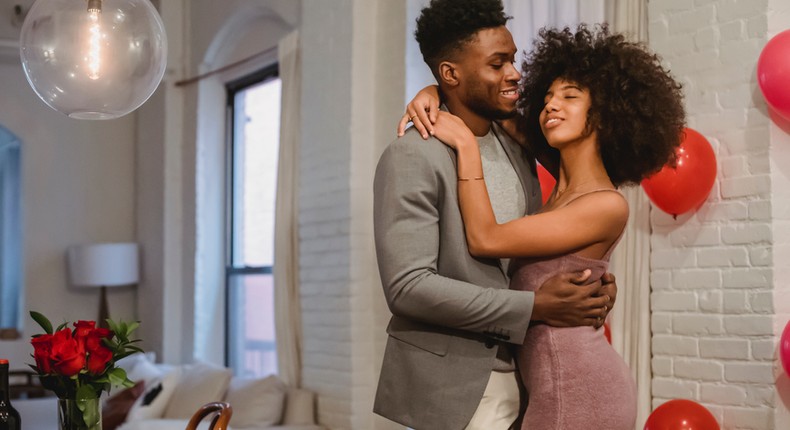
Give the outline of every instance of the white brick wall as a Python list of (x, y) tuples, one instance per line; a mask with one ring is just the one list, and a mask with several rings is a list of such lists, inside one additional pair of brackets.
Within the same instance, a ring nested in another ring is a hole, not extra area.
[[(770, 214), (774, 225), (774, 241), (768, 258), (772, 260), (775, 281), (773, 293), (774, 331), (775, 338), (752, 342), (752, 351), (754, 359), (774, 363), (774, 374), (778, 391), (773, 395), (777, 406), (773, 418), (775, 429), (790, 429), (790, 379), (784, 372), (776, 359), (777, 343), (778, 338), (790, 320), (790, 248), (790, 175), (787, 170), (790, 166), (790, 122), (778, 121), (771, 121), (769, 127), (770, 131), (771, 147), (768, 164), (772, 183), (770, 209), (761, 209)], [(769, 0), (769, 10), (767, 28), (769, 38), (780, 32), (788, 29), (790, 21), (790, 5), (787, 0)]]
[(677, 220), (655, 208), (652, 212), (651, 298), (653, 339), (653, 385), (654, 407), (672, 398), (691, 398), (708, 407), (725, 429), (778, 429), (790, 422), (779, 418), (787, 409), (776, 401), (775, 362), (776, 335), (781, 318), (776, 291), (788, 290), (786, 278), (777, 275), (780, 263), (777, 258), (777, 249), (787, 249), (788, 239), (777, 239), (778, 223), (772, 205), (777, 189), (790, 189), (787, 177), (775, 174), (772, 167), (775, 136), (756, 82), (755, 72), (758, 56), (769, 37), (770, 21), (778, 3), (785, 12), (787, 0), (721, 0), (691, 1), (653, 0), (649, 2), (649, 43), (662, 57), (673, 73), (684, 85), (689, 125), (708, 138), (717, 154), (719, 172), (716, 184), (705, 205), (699, 211), (679, 216)]
[[(333, 2), (334, 8), (321, 7), (319, 1), (303, 1), (302, 25), (303, 93), (303, 124), (312, 123), (310, 127), (303, 127), (299, 205), (300, 253), (299, 257), (304, 341), (303, 346), (304, 361), (302, 378), (304, 385), (318, 392), (318, 420), (332, 429), (351, 429), (352, 377), (352, 353), (350, 271), (350, 237), (351, 209), (348, 177), (350, 172), (350, 126), (343, 118), (350, 117), (351, 82), (350, 77), (352, 27), (351, 0)], [(323, 68), (325, 72), (319, 81), (314, 71)], [(321, 13), (313, 12), (321, 8)]]
[(385, 328), (389, 316), (377, 272), (373, 242), (372, 186), (373, 174), (380, 150), (395, 137), (394, 129), (403, 105), (404, 82), (405, 6), (400, 2), (360, 0), (302, 0), (302, 58), (303, 75), (301, 171), (299, 224), (300, 232), (300, 272), (304, 345), (303, 384), (318, 393), (318, 422), (331, 430), (403, 428), (373, 415), (372, 408), (386, 335)]

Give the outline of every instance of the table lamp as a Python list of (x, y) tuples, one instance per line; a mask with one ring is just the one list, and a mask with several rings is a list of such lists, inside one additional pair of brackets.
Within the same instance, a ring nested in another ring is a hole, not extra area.
[(101, 243), (95, 244), (73, 246), (68, 249), (68, 262), (71, 284), (75, 286), (94, 287), (101, 287), (98, 324), (101, 327), (107, 327), (106, 319), (109, 318), (109, 308), (105, 289), (109, 287), (129, 285), (137, 283), (139, 279), (139, 268), (138, 247), (137, 243)]

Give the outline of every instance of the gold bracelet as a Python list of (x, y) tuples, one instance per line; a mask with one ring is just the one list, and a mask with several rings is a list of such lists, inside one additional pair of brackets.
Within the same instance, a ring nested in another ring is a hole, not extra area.
[(484, 177), (465, 178), (458, 177), (460, 178), (457, 178), (458, 181), (462, 181), (479, 180), (484, 180)]

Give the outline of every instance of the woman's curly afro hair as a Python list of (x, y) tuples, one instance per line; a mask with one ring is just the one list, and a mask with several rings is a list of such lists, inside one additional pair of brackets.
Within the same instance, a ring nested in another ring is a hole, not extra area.
[(422, 9), (421, 14), (417, 19), (416, 24), (415, 37), (419, 45), (424, 60), (435, 74), (439, 63), (449, 58), (467, 42), (471, 40), (476, 33), (482, 29), (499, 27), (505, 25), (510, 16), (505, 15), (501, 0), (432, 0), (427, 8)]
[(575, 33), (568, 29), (541, 29), (532, 51), (523, 63), (523, 82), (519, 108), (526, 119), (521, 125), (529, 143), (539, 148), (548, 146), (540, 128), (539, 116), (545, 105), (544, 98), (551, 84), (558, 78), (577, 84), (589, 91), (591, 99), (587, 122), (589, 127), (597, 132), (600, 153), (609, 177), (616, 186), (629, 183), (637, 183), (669, 163), (676, 163), (675, 152), (680, 143), (685, 120), (681, 86), (660, 63), (660, 59), (642, 44), (627, 41), (623, 35), (610, 33), (606, 25), (596, 26), (592, 31), (585, 25), (580, 25)]

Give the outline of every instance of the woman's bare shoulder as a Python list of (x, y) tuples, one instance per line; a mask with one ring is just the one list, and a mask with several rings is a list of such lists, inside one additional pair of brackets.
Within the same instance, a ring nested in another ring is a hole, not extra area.
[(625, 197), (618, 191), (614, 189), (602, 189), (582, 195), (567, 205), (566, 208), (578, 211), (588, 219), (593, 218), (597, 218), (612, 224), (618, 231), (625, 226), (629, 216), (629, 204)]

